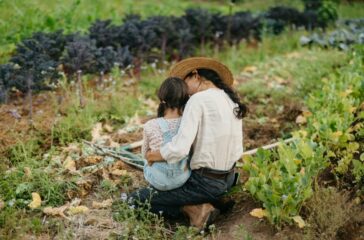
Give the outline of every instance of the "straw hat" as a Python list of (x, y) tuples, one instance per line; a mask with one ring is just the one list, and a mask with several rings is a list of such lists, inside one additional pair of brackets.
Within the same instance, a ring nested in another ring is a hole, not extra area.
[(169, 77), (178, 77), (182, 79), (183, 79), (190, 73), (194, 70), (197, 70), (203, 68), (212, 70), (216, 72), (219, 76), (223, 82), (230, 86), (232, 85), (234, 80), (231, 71), (223, 64), (216, 60), (212, 58), (202, 57), (192, 57), (183, 60), (173, 65), (169, 73)]

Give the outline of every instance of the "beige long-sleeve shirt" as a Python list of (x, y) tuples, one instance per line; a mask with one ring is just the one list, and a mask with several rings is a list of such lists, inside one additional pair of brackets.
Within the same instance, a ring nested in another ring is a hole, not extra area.
[(233, 110), (237, 105), (233, 103), (227, 94), (221, 89), (212, 88), (207, 90), (196, 93), (190, 98), (184, 110), (179, 130), (170, 143), (163, 146), (160, 150), (162, 157), (168, 162), (177, 162), (190, 151), (191, 147), (193, 152), (190, 165), (191, 169), (197, 169), (204, 167), (219, 170), (229, 170), (237, 160), (241, 158), (243, 151), (242, 120), (235, 117)]

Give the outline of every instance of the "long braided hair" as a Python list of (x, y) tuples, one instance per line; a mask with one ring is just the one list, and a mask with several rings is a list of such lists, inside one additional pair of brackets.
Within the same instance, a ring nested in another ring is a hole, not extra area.
[[(210, 81), (217, 87), (221, 89), (229, 96), (232, 101), (238, 105), (238, 106), (234, 108), (234, 114), (238, 119), (242, 119), (246, 114), (248, 110), (248, 109), (245, 104), (241, 103), (240, 98), (236, 91), (234, 91), (232, 87), (224, 83), (216, 72), (212, 70), (208, 69), (200, 68), (202, 69), (197, 69), (197, 73), (201, 76)], [(196, 73), (192, 72), (185, 77), (189, 77), (195, 74)]]

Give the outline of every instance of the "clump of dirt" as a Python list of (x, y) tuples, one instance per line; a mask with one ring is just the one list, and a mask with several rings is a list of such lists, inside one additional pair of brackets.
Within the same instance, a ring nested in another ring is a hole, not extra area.
[(318, 239), (316, 238), (332, 240), (333, 239), (359, 239), (360, 231), (364, 223), (363, 206), (357, 205), (354, 201), (350, 199), (350, 192), (339, 191), (335, 188), (331, 187), (326, 188), (318, 187), (311, 198), (305, 204), (303, 213), (306, 215), (307, 221), (307, 225), (303, 235), (304, 239)]
[(144, 129), (140, 128), (139, 129), (133, 132), (127, 133), (123, 133), (121, 134), (117, 132), (112, 134), (111, 136), (113, 140), (114, 141), (121, 144), (128, 144), (142, 140), (143, 136), (143, 130)]
[(29, 139), (29, 131), (34, 130), (34, 129), (41, 132), (49, 132), (53, 124), (49, 124), (55, 121), (56, 115), (55, 109), (53, 106), (52, 98), (52, 93), (48, 92), (44, 92), (33, 96), (33, 125), (29, 124), (28, 106), (24, 104), (24, 100), (20, 99), (17, 99), (8, 104), (4, 104), (0, 105), (0, 154), (4, 152), (8, 148), (13, 145), (17, 143), (20, 138), (23, 141)]
[(256, 218), (250, 215), (250, 212), (255, 208), (261, 207), (262, 206), (247, 193), (242, 192), (230, 197), (237, 202), (231, 211), (225, 214), (220, 215), (215, 224), (219, 231), (217, 239), (221, 240), (240, 239), (248, 239), (261, 240), (272, 239), (276, 240), (285, 239), (300, 239), (301, 230), (294, 226), (286, 226), (281, 230), (279, 231), (273, 227), (270, 223), (265, 220)]
[(282, 110), (278, 112), (271, 109), (267, 109), (264, 113), (264, 117), (258, 117), (261, 113), (257, 110), (259, 103), (253, 103), (249, 105), (249, 113), (247, 117), (243, 120), (243, 134), (244, 146), (246, 150), (259, 147), (275, 142), (280, 138), (285, 138), (290, 136), (290, 132), (298, 127), (296, 123), (296, 119), (302, 112), (302, 106), (298, 103), (291, 102), (284, 105)]
[(351, 240), (364, 239), (364, 204), (359, 205), (361, 206), (357, 206), (353, 214), (350, 215), (352, 216), (349, 220), (344, 226), (338, 229), (337, 234), (337, 238), (340, 240)]

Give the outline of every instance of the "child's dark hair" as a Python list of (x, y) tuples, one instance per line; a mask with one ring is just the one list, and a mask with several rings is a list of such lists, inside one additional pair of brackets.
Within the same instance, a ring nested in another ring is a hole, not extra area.
[(187, 85), (186, 84), (182, 79), (174, 77), (170, 77), (165, 80), (161, 85), (158, 91), (158, 97), (160, 101), (160, 102), (157, 113), (159, 117), (163, 117), (167, 108), (178, 109), (181, 115), (187, 102), (189, 98)]

